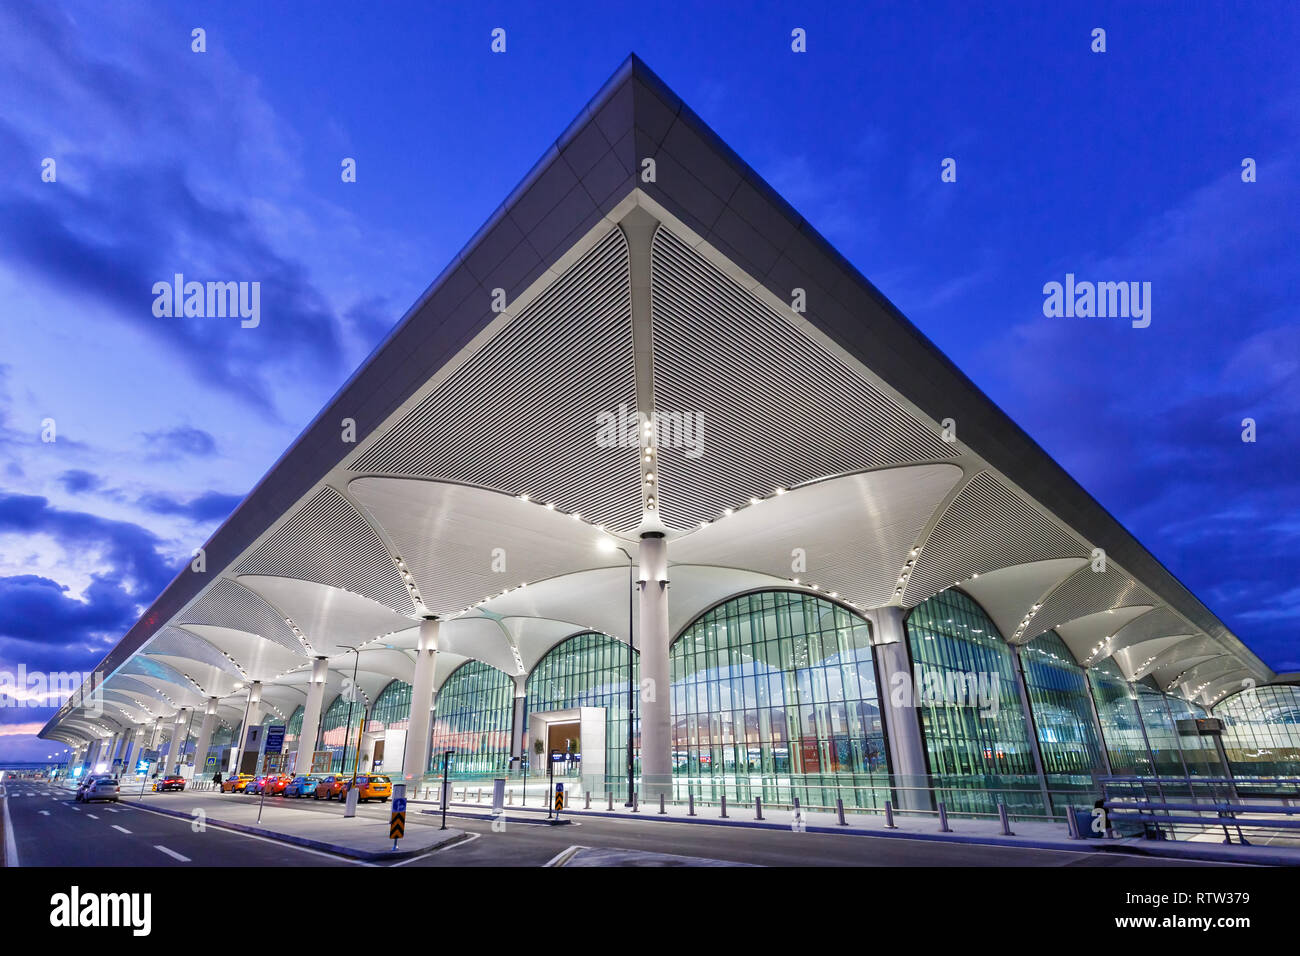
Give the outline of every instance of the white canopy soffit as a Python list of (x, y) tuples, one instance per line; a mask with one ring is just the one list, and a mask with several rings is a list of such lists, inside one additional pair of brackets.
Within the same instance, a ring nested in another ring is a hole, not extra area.
[[(207, 572), (183, 571), (101, 664), (103, 709), (77, 695), (47, 724), (42, 736), (87, 740), (109, 725), (129, 727), (219, 699), (222, 720), (239, 721), (250, 682), (261, 681), (266, 706), (287, 716), (303, 701), (312, 658), (329, 658), (331, 691), (355, 665), (369, 701), (392, 679), (410, 680), (419, 619), (442, 618), (437, 683), (463, 662), (476, 659), (521, 678), (558, 642), (590, 629), (628, 641), (628, 567), (619, 545), (634, 557), (641, 529), (669, 535), (671, 628), (677, 634), (704, 610), (735, 594), (771, 587), (803, 589), (862, 611), (887, 605), (909, 608), (948, 588), (961, 588), (986, 608), (1006, 640), (1022, 644), (1053, 629), (1085, 666), (1111, 657), (1129, 679), (1147, 678), (1207, 705), (1248, 678), (1265, 683), (1276, 676), (938, 351), (636, 58), (630, 59), (206, 545)], [(655, 159), (655, 181), (639, 177), (645, 156)]]

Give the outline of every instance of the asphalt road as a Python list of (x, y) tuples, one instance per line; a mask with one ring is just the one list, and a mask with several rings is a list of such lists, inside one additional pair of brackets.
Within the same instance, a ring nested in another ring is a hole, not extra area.
[[(1178, 861), (1115, 853), (1104, 854), (840, 835), (589, 817), (558, 828), (508, 818), (503, 830), (496, 830), (485, 816), (452, 816), (447, 823), (470, 834), (469, 841), (392, 864), (404, 867), (449, 866), (544, 866), (574, 846), (638, 851), (773, 866), (1040, 866), (1095, 867), (1180, 865)], [(68, 791), (21, 785), (10, 789), (9, 808), (21, 866), (334, 866), (359, 864), (342, 858), (212, 827), (195, 834), (189, 821), (126, 806), (75, 804)], [(144, 803), (186, 808), (253, 799), (233, 794), (147, 794)], [(342, 815), (340, 803), (272, 799), (304, 813)], [(412, 803), (407, 826), (438, 826), (438, 816), (419, 812), (421, 805)], [(359, 815), (386, 819), (391, 807), (372, 803), (358, 808)]]
[(236, 866), (351, 866), (351, 861), (276, 842), (210, 827), (195, 833), (189, 821), (111, 803), (76, 804), (68, 790), (9, 784), (8, 807), (20, 866)]

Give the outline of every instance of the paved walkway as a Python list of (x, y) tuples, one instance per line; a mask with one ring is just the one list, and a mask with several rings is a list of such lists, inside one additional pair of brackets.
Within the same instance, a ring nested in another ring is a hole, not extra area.
[[(997, 819), (949, 818), (950, 833), (941, 831), (937, 815), (895, 814), (895, 829), (887, 828), (885, 816), (868, 813), (848, 813), (843, 827), (833, 812), (803, 811), (797, 827), (794, 810), (763, 808), (763, 820), (758, 821), (754, 804), (729, 805), (725, 819), (717, 805), (696, 805), (694, 817), (689, 815), (687, 806), (668, 804), (661, 816), (657, 806), (641, 806), (636, 813), (616, 802), (610, 811), (606, 797), (592, 794), (592, 809), (583, 810), (584, 800), (577, 799), (563, 814), (577, 820), (588, 816), (674, 822), (783, 830), (801, 829), (812, 832), (1099, 853), (1117, 851), (1177, 859), (1191, 859), (1236, 864), (1300, 866), (1300, 848), (1228, 845), (1203, 841), (1155, 841), (1139, 837), (1119, 839), (1070, 839), (1064, 822), (1011, 821), (1012, 835), (1004, 835)], [(452, 800), (448, 813), (478, 816), (490, 813), (489, 792), (484, 793), (485, 802)], [(546, 810), (538, 806), (520, 807), (518, 803), (505, 807), (511, 819), (523, 815), (545, 819)], [(411, 800), (411, 809), (429, 812), (438, 807), (437, 801)]]

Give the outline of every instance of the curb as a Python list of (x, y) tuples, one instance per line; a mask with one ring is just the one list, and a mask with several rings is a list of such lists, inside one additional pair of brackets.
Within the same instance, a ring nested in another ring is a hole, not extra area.
[[(206, 825), (265, 838), (280, 842), (331, 853), (366, 862), (400, 859), (419, 855), (452, 845), (465, 839), (466, 835), (431, 846), (385, 851), (364, 851), (342, 845), (283, 833), (259, 827), (208, 818)], [(131, 800), (121, 800), (122, 804), (187, 820), (192, 820), (191, 814), (180, 811), (150, 806)]]

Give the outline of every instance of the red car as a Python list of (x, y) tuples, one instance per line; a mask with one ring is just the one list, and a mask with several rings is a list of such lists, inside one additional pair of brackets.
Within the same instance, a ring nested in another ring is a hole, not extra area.
[(185, 778), (177, 774), (168, 774), (158, 778), (154, 786), (155, 792), (176, 791), (183, 791), (185, 788)]
[(293, 779), (292, 775), (284, 774), (275, 774), (267, 777), (263, 784), (263, 790), (266, 795), (276, 795), (283, 796), (285, 789)]

